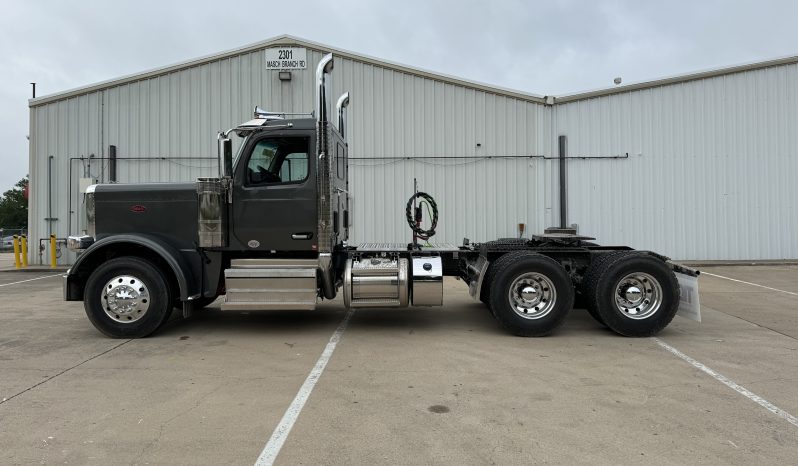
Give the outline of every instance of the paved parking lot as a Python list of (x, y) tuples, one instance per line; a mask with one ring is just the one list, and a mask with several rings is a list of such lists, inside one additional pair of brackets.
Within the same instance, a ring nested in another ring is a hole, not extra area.
[[(563, 328), (552, 337), (531, 339), (508, 336), (483, 306), (468, 299), (464, 283), (447, 279), (444, 308), (355, 311), (343, 329), (346, 312), (337, 300), (311, 312), (222, 313), (216, 305), (188, 320), (173, 319), (158, 335), (142, 340), (111, 340), (92, 329), (80, 303), (63, 303), (58, 274), (0, 272), (0, 464), (255, 464), (268, 442), (278, 464), (518, 464), (541, 463), (592, 464), (795, 464), (798, 449), (798, 265), (706, 267), (700, 280), (703, 324), (678, 318), (655, 339), (627, 339), (603, 329), (582, 310), (575, 310)], [(310, 392), (306, 379), (327, 355), (329, 361)], [(341, 337), (330, 355), (331, 336)]]

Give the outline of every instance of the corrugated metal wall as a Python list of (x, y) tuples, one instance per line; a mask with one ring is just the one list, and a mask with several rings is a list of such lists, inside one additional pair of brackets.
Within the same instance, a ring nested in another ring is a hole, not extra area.
[[(467, 85), (371, 60), (338, 55), (333, 76), (333, 97), (350, 90), (350, 183), (354, 201), (352, 242), (373, 241), (407, 242), (411, 238), (404, 217), (404, 206), (416, 177), (420, 188), (436, 197), (442, 214), (434, 241), (459, 243), (465, 235), (476, 241), (515, 235), (518, 223), (526, 223), (529, 234), (559, 223), (556, 161), (540, 159), (557, 155), (557, 135), (568, 136), (570, 157), (630, 156), (622, 159), (568, 160), (569, 223), (578, 223), (580, 232), (596, 236), (601, 244), (624, 244), (657, 251), (681, 259), (778, 259), (798, 257), (798, 212), (796, 208), (798, 160), (798, 65), (789, 64), (572, 101), (546, 106), (511, 92)], [(61, 237), (80, 231), (83, 215), (78, 179), (87, 175), (108, 183), (108, 146), (117, 145), (119, 182), (190, 180), (217, 173), (215, 133), (248, 119), (255, 103), (272, 110), (309, 113), (314, 107), (315, 66), (324, 52), (309, 47), (307, 70), (294, 71), (291, 82), (279, 81), (276, 71), (265, 70), (263, 48), (243, 51), (232, 56), (192, 64), (130, 82), (102, 86), (82, 94), (31, 106), (31, 242), (47, 237), (51, 231)], [(52, 156), (52, 190), (47, 187), (48, 159)], [(307, 46), (289, 41), (279, 45)]]
[[(628, 160), (568, 160), (568, 223), (577, 223), (581, 232), (596, 236), (601, 244), (627, 244), (636, 248), (649, 249), (681, 259), (782, 259), (798, 257), (798, 184), (795, 180), (798, 168), (798, 65), (786, 65), (566, 103), (552, 107), (554, 118), (552, 145), (560, 133), (568, 136), (570, 156), (608, 156), (629, 153)], [(557, 186), (553, 183), (547, 191), (547, 205), (557, 204)]]
[[(436, 197), (442, 212), (435, 241), (460, 242), (463, 236), (481, 240), (515, 234), (518, 222), (527, 223), (531, 232), (543, 229), (543, 215), (539, 208), (544, 190), (542, 160), (519, 158), (490, 158), (540, 155), (548, 143), (543, 105), (346, 58), (337, 57), (333, 77), (333, 96), (351, 91), (350, 122), (351, 189), (355, 199), (353, 241), (408, 241), (410, 236), (404, 218), (404, 204), (412, 192), (413, 177), (418, 178), (420, 188)], [(31, 241), (53, 234), (62, 237), (79, 232), (84, 223), (78, 178), (91, 177), (109, 183), (108, 158), (110, 144), (117, 147), (117, 181), (126, 182), (191, 180), (217, 173), (215, 133), (251, 118), (252, 108), (256, 103), (268, 109), (296, 112), (313, 111), (315, 67), (324, 52), (308, 49), (308, 69), (295, 71), (290, 82), (279, 81), (276, 71), (265, 70), (263, 50), (256, 50), (142, 79), (31, 107)], [(52, 189), (47, 186), (48, 157), (52, 156)], [(430, 156), (469, 157), (444, 160), (417, 159)], [(48, 221), (48, 194), (52, 201), (52, 227)], [(75, 257), (67, 252), (60, 262), (71, 262)], [(396, 157), (409, 159), (365, 160)]]
[(525, 157), (541, 154), (540, 145), (548, 139), (539, 135), (537, 130), (545, 108), (541, 105), (351, 62), (344, 62), (345, 79), (353, 71), (352, 87), (350, 156), (358, 158), (350, 161), (350, 186), (354, 197), (355, 227), (352, 233), (352, 242), (373, 241), (409, 242), (412, 236), (405, 219), (405, 202), (413, 192), (413, 179), (417, 177), (419, 189), (432, 195), (437, 201), (440, 212), (437, 235), (430, 241), (460, 243), (465, 235), (476, 241), (516, 235), (518, 222), (525, 223), (534, 231), (541, 230), (543, 221), (540, 205), (544, 186), (539, 161)]

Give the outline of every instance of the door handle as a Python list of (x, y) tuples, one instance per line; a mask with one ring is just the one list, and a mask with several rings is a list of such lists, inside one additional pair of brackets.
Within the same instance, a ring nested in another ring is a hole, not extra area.
[(291, 236), (293, 240), (307, 240), (312, 238), (313, 234), (309, 232), (304, 232), (306, 233), (293, 233)]

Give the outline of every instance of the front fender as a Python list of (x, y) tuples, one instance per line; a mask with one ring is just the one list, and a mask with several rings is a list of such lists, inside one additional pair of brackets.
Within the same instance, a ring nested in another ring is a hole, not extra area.
[(95, 267), (104, 261), (112, 250), (118, 250), (122, 251), (116, 256), (131, 255), (147, 258), (152, 255), (159, 257), (168, 265), (178, 286), (181, 300), (185, 300), (195, 293), (194, 276), (190, 265), (177, 249), (155, 236), (140, 234), (122, 234), (106, 237), (93, 244), (82, 253), (67, 273), (64, 284), (64, 296), (67, 301), (83, 301), (83, 291), (87, 278)]

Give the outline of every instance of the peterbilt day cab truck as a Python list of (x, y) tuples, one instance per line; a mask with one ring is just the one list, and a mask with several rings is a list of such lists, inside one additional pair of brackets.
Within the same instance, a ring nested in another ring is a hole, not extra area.
[[(321, 299), (331, 300), (341, 293), (345, 307), (386, 307), (437, 306), (443, 303), (443, 276), (454, 276), (466, 281), (470, 296), (485, 303), (495, 318), (513, 335), (542, 337), (560, 327), (578, 296), (595, 319), (625, 337), (655, 335), (672, 321), (681, 301), (678, 274), (695, 277), (699, 272), (674, 263), (660, 254), (623, 247), (599, 246), (572, 232), (545, 233), (528, 239), (507, 238), (480, 243), (426, 245), (370, 243), (355, 246), (348, 244), (351, 219), (347, 161), (346, 124), (347, 92), (337, 100), (337, 125), (328, 120), (328, 75), (333, 69), (333, 55), (326, 55), (317, 67), (316, 109), (311, 115), (277, 114), (255, 109), (255, 119), (219, 134), (220, 177), (199, 179), (195, 183), (105, 184), (90, 186), (85, 195), (88, 228), (85, 235), (68, 237), (68, 246), (80, 254), (64, 279), (65, 300), (83, 301), (87, 316), (97, 329), (109, 337), (128, 338), (149, 336), (165, 323), (176, 306), (187, 316), (223, 295), (222, 310), (313, 310)], [(426, 238), (433, 232), (421, 230), (419, 210), (412, 211), (409, 201), (406, 216), (417, 237)], [(231, 134), (243, 138), (234, 158)], [(424, 199), (435, 206), (429, 195), (415, 193), (410, 200)]]

